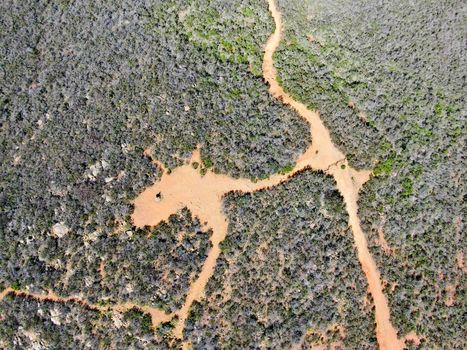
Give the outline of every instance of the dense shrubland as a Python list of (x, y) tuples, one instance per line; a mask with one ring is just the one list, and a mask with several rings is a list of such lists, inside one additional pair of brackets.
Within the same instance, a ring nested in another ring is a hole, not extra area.
[[(160, 254), (149, 250), (144, 238), (130, 243), (111, 234), (130, 228), (131, 199), (158, 178), (158, 170), (143, 154), (144, 149), (151, 147), (155, 156), (172, 169), (200, 143), (205, 161), (211, 163), (215, 169), (235, 176), (264, 177), (285, 166), (304, 149), (309, 141), (307, 126), (300, 118), (270, 97), (260, 77), (261, 47), (272, 28), (265, 4), (249, 1), (203, 1), (135, 2), (125, 0), (115, 3), (89, 1), (3, 2), (1, 6), (1, 118), (0, 141), (2, 146), (0, 196), (0, 249), (0, 283), (5, 287), (14, 284), (30, 289), (55, 288), (67, 292), (59, 283), (67, 269), (78, 269), (69, 280), (69, 292), (78, 293), (83, 279), (89, 278), (86, 287), (95, 283), (98, 258), (118, 259), (129, 249), (127, 259), (138, 258), (138, 250), (143, 249), (143, 255)], [(196, 235), (185, 240), (198, 249), (190, 253), (190, 262), (180, 276), (180, 288), (187, 282), (186, 278), (205, 257), (207, 240)], [(142, 266), (130, 268), (134, 284), (140, 285), (142, 281), (153, 283), (159, 276), (141, 276)], [(122, 296), (123, 280), (115, 281), (115, 296)], [(138, 299), (147, 300), (151, 286), (140, 286), (146, 289)], [(186, 256), (172, 267), (179, 273)], [(113, 276), (120, 276), (116, 265), (109, 265)], [(60, 238), (53, 230), (58, 225)], [(170, 254), (178, 255), (178, 248)], [(170, 232), (179, 228), (176, 224)]]
[(182, 306), (190, 284), (200, 270), (210, 246), (208, 233), (202, 231), (199, 222), (192, 223), (188, 211), (181, 225), (176, 226), (171, 222), (162, 224), (147, 237), (138, 232), (129, 237), (122, 238), (130, 241), (126, 244), (119, 244), (120, 237), (114, 237), (100, 242), (101, 246), (96, 249), (102, 252), (108, 244), (115, 249), (102, 258), (104, 262), (104, 280), (105, 290), (103, 294), (118, 300), (130, 300), (145, 305), (151, 305), (169, 311), (174, 312)]
[[(229, 221), (229, 233), (222, 245), (222, 251), (214, 275), (208, 283), (206, 297), (202, 302), (193, 305), (184, 336), (193, 343), (194, 349), (250, 348), (286, 349), (300, 342), (307, 332), (316, 331), (327, 335), (327, 344), (342, 341), (347, 348), (362, 349), (373, 349), (375, 345), (374, 321), (371, 300), (367, 300), (367, 285), (356, 256), (356, 250), (347, 222), (343, 201), (331, 177), (306, 171), (279, 186), (251, 194), (231, 193), (225, 199), (225, 208)], [(344, 330), (345, 336), (335, 331), (339, 326)]]
[[(5, 349), (93, 349), (161, 349), (177, 348), (177, 341), (169, 338), (162, 327), (155, 332), (152, 330), (150, 316), (133, 309), (123, 312), (101, 312), (89, 309), (79, 304), (71, 303), (60, 303), (49, 301), (37, 301), (31, 298), (8, 295), (0, 304), (0, 312), (2, 316), (2, 327), (0, 327), (0, 348)], [(166, 328), (171, 326), (166, 324)]]
[[(0, 150), (0, 288), (12, 287), (39, 293), (49, 289), (62, 296), (77, 295), (94, 303), (133, 302), (173, 311), (181, 306), (190, 282), (198, 274), (209, 248), (209, 233), (185, 210), (156, 229), (136, 230), (131, 224), (132, 199), (159, 176), (159, 171), (142, 152), (147, 148), (170, 169), (178, 165), (198, 144), (202, 145), (202, 159), (216, 171), (253, 178), (265, 177), (291, 163), (310, 142), (307, 126), (300, 118), (269, 96), (261, 77), (261, 48), (273, 27), (265, 2), (245, 0), (225, 1), (138, 1), (124, 0), (116, 2), (98, 1), (5, 1), (0, 4)], [(21, 306), (7, 302), (3, 308), (21, 308), (32, 301), (25, 301)], [(20, 312), (15, 322), (28, 322)], [(62, 330), (56, 329), (52, 337), (57, 337)], [(68, 331), (79, 331), (80, 324)], [(33, 318), (39, 323), (46, 320)], [(95, 323), (91, 320), (86, 329)]]
[[(81, 249), (71, 250), (69, 242), (56, 242), (55, 248), (59, 245), (69, 251), (63, 254), (68, 255), (67, 264), (58, 269), (62, 276), (49, 287), (62, 295), (81, 295), (93, 302), (103, 301), (107, 302), (126, 301), (159, 308), (167, 312), (173, 312), (182, 306), (190, 284), (200, 271), (210, 245), (208, 232), (203, 232), (197, 219), (193, 220), (190, 213), (185, 209), (178, 216), (174, 216), (154, 229), (131, 229), (108, 236), (100, 237), (92, 242), (87, 241)], [(49, 249), (53, 245), (45, 243), (43, 247), (44, 254), (39, 257), (53, 266), (55, 255), (59, 255), (59, 249)]]
[[(108, 303), (129, 301), (173, 311), (181, 306), (191, 280), (197, 276), (209, 248), (209, 234), (185, 209), (157, 228), (134, 229), (129, 221), (134, 197), (159, 177), (159, 171), (142, 152), (147, 148), (169, 168), (175, 168), (201, 143), (203, 162), (216, 172), (259, 179), (287, 168), (310, 142), (307, 124), (269, 95), (261, 76), (261, 49), (273, 27), (265, 2), (256, 0), (82, 1), (6, 1), (0, 4), (0, 284), (39, 293), (51, 289), (61, 296), (78, 295), (92, 302)], [(465, 49), (464, 10), (460, 1), (291, 1), (278, 1), (286, 25), (283, 42), (275, 58), (281, 84), (297, 99), (319, 110), (336, 143), (355, 167), (374, 168), (374, 178), (364, 186), (360, 201), (360, 217), (385, 284), (395, 326), (404, 334), (414, 329), (423, 339), (422, 348), (465, 348), (464, 310), (465, 300), (464, 255), (465, 177)], [(225, 206), (231, 224), (214, 277), (209, 283), (206, 299), (194, 305), (185, 335), (198, 348), (219, 346), (284, 348), (304, 337), (304, 345), (341, 341), (348, 348), (375, 348), (373, 314), (347, 225), (342, 201), (329, 177), (306, 172), (279, 187), (251, 195), (229, 194)], [(78, 342), (78, 347), (165, 348), (173, 325), (163, 323), (152, 340), (147, 329), (147, 316), (134, 311), (125, 316), (125, 333), (115, 329), (111, 316), (74, 305), (43, 302), (9, 296), (2, 303), (1, 346), (14, 349), (35, 346), (31, 333), (50, 346)], [(50, 318), (52, 309), (68, 321), (57, 326)], [(380, 243), (383, 233), (389, 247)], [(345, 329), (344, 338), (335, 326)]]
[[(466, 250), (463, 219), (465, 215), (465, 75), (465, 7), (458, 1), (373, 2), (345, 1), (279, 2), (286, 23), (285, 38), (276, 58), (276, 65), (284, 87), (296, 98), (319, 110), (336, 143), (357, 167), (374, 168), (374, 178), (364, 186), (360, 201), (360, 215), (365, 231), (369, 236), (370, 247), (386, 283), (385, 291), (389, 299), (393, 322), (402, 335), (414, 330), (425, 340), (421, 348), (461, 348), (466, 346), (463, 313), (465, 302), (465, 271), (461, 259)], [(390, 249), (385, 250), (379, 239), (383, 233)], [(453, 285), (455, 297), (451, 300)]]
[(166, 115), (153, 121), (159, 130), (173, 129), (160, 135), (164, 138), (156, 146), (156, 156), (171, 166), (176, 162), (165, 148), (182, 141), (190, 151), (196, 143), (202, 143), (202, 156), (211, 162), (215, 170), (235, 176), (264, 177), (289, 164), (291, 160), (305, 149), (309, 141), (307, 124), (268, 94), (267, 87), (260, 76), (262, 55), (261, 48), (272, 29), (271, 20), (267, 12), (266, 4), (255, 1), (193, 1), (188, 3), (181, 1), (168, 1), (148, 11), (147, 26), (162, 38), (162, 57), (154, 69), (158, 75), (153, 83), (160, 81), (164, 83), (162, 96)]
[(61, 296), (78, 296), (93, 303), (113, 303), (129, 302), (159, 308), (167, 312), (175, 312), (183, 303), (190, 284), (199, 272), (210, 247), (208, 232), (203, 232), (197, 219), (192, 219), (191, 214), (185, 209), (178, 215), (171, 216), (168, 222), (164, 223), (153, 229), (129, 229), (113, 234), (104, 234), (100, 235), (96, 232), (83, 238), (71, 233), (61, 238), (48, 236), (39, 243), (35, 257), (29, 260), (29, 265), (17, 271), (11, 284), (17, 289), (26, 289), (38, 293), (46, 293), (49, 289)]

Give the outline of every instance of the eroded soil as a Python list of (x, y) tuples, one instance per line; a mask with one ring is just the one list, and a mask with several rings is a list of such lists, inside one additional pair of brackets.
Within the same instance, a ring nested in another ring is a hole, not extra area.
[(280, 43), (282, 28), (281, 17), (273, 0), (269, 0), (269, 8), (277, 27), (266, 43), (262, 69), (264, 78), (269, 85), (269, 91), (273, 96), (291, 107), (310, 124), (312, 144), (297, 160), (293, 169), (288, 175), (274, 175), (267, 179), (256, 182), (246, 179), (235, 179), (209, 171), (204, 177), (192, 164), (199, 163), (199, 149), (194, 153), (191, 161), (169, 173), (165, 170), (160, 181), (147, 189), (135, 200), (134, 222), (136, 226), (156, 225), (165, 220), (177, 210), (186, 206), (204, 222), (214, 230), (211, 239), (213, 246), (198, 278), (193, 282), (184, 305), (178, 313), (180, 320), (176, 329), (176, 336), (181, 337), (185, 320), (192, 302), (201, 298), (206, 284), (213, 272), (217, 258), (220, 253), (219, 245), (227, 234), (228, 223), (222, 208), (222, 197), (230, 191), (250, 192), (274, 186), (305, 169), (321, 170), (333, 176), (344, 199), (349, 216), (349, 224), (352, 229), (360, 263), (368, 281), (369, 289), (374, 301), (378, 343), (381, 349), (403, 349), (404, 341), (398, 338), (396, 329), (391, 324), (389, 307), (382, 290), (380, 274), (368, 249), (366, 238), (360, 227), (357, 202), (359, 189), (369, 178), (372, 171), (358, 171), (350, 167), (345, 156), (332, 142), (329, 132), (322, 122), (318, 112), (312, 111), (286, 93), (277, 82), (273, 59), (273, 55)]
[[(255, 182), (248, 179), (236, 179), (209, 171), (204, 175), (196, 165), (201, 163), (199, 146), (194, 152), (191, 160), (170, 172), (166, 170), (160, 162), (153, 160), (163, 171), (161, 179), (141, 193), (134, 202), (135, 209), (131, 219), (137, 227), (157, 225), (179, 210), (186, 207), (213, 231), (211, 238), (212, 247), (199, 275), (191, 284), (183, 307), (174, 314), (165, 314), (159, 310), (128, 303), (119, 304), (109, 307), (90, 304), (83, 300), (75, 297), (62, 298), (52, 293), (45, 295), (39, 295), (8, 289), (1, 294), (1, 298), (10, 293), (31, 297), (38, 300), (48, 300), (58, 302), (76, 302), (93, 309), (109, 309), (120, 312), (133, 308), (137, 308), (151, 315), (154, 328), (162, 322), (170, 321), (176, 314), (179, 319), (173, 335), (182, 339), (184, 325), (193, 302), (202, 298), (207, 282), (212, 275), (220, 252), (220, 244), (227, 234), (228, 222), (223, 210), (222, 203), (224, 195), (231, 191), (252, 192), (275, 186), (302, 171), (307, 169), (325, 172), (334, 177), (337, 187), (344, 199), (349, 217), (349, 222), (358, 252), (358, 257), (368, 282), (368, 287), (374, 301), (377, 338), (380, 349), (403, 349), (405, 340), (398, 338), (397, 331), (390, 322), (390, 312), (387, 301), (383, 293), (380, 274), (367, 246), (367, 239), (360, 226), (357, 203), (359, 190), (370, 177), (371, 171), (358, 171), (349, 166), (345, 155), (333, 144), (329, 132), (322, 122), (318, 112), (309, 110), (304, 104), (297, 101), (287, 94), (277, 82), (273, 59), (273, 55), (281, 40), (282, 24), (281, 17), (273, 0), (268, 0), (270, 11), (275, 23), (275, 31), (269, 38), (266, 44), (262, 68), (264, 78), (269, 85), (270, 94), (292, 108), (309, 124), (312, 144), (296, 161), (292, 171), (287, 174), (276, 174), (267, 179)], [(415, 334), (410, 334), (407, 339), (417, 339)], [(150, 157), (150, 151), (145, 153)]]

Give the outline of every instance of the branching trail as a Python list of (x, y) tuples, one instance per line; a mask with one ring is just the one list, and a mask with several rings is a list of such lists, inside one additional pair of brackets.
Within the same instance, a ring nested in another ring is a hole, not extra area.
[[(340, 169), (335, 165), (329, 168), (329, 172), (335, 179), (339, 190), (344, 198), (349, 217), (349, 224), (352, 230), (358, 253), (358, 257), (368, 282), (370, 292), (374, 300), (378, 342), (381, 349), (393, 350), (404, 348), (404, 340), (398, 339), (397, 332), (390, 321), (390, 312), (387, 301), (383, 293), (380, 274), (368, 248), (366, 237), (361, 228), (358, 216), (358, 193), (362, 185), (368, 180), (370, 173), (354, 170), (345, 162), (345, 169)], [(283, 28), (280, 14), (277, 9), (274, 0), (268, 0), (270, 11), (274, 19), (276, 28), (266, 44), (266, 50), (263, 63), (263, 71), (264, 77), (270, 86), (270, 93), (297, 111), (310, 125), (315, 152), (319, 155), (316, 159), (316, 163), (312, 163), (313, 168), (321, 169), (328, 164), (338, 163), (343, 156), (333, 143), (328, 131), (321, 121), (318, 113), (308, 110), (306, 106), (296, 101), (283, 90), (279, 85), (276, 78), (276, 73), (273, 63), (273, 54), (279, 45)]]
[(90, 310), (101, 311), (101, 312), (110, 311), (122, 313), (132, 309), (136, 309), (140, 311), (148, 314), (151, 316), (152, 324), (155, 328), (159, 323), (170, 321), (174, 315), (167, 314), (161, 310), (132, 303), (120, 303), (112, 305), (106, 305), (92, 304), (81, 298), (76, 296), (61, 297), (49, 290), (47, 294), (36, 294), (21, 290), (15, 290), (11, 288), (7, 288), (0, 293), (0, 302), (8, 295), (13, 294), (20, 297), (29, 298), (38, 301), (47, 301), (61, 303), (76, 303)]
[[(370, 177), (371, 171), (358, 171), (349, 166), (345, 156), (333, 143), (329, 132), (322, 122), (318, 113), (309, 109), (286, 93), (278, 83), (272, 55), (280, 44), (283, 27), (280, 14), (277, 9), (274, 0), (268, 0), (270, 11), (275, 23), (275, 30), (266, 43), (262, 69), (264, 78), (269, 85), (270, 94), (292, 108), (309, 124), (312, 142), (311, 146), (298, 158), (292, 171), (288, 174), (276, 174), (267, 179), (255, 182), (248, 179), (236, 179), (209, 171), (203, 175), (195, 163), (201, 164), (200, 147), (194, 151), (191, 160), (170, 172), (165, 169), (162, 163), (153, 160), (163, 171), (161, 179), (141, 193), (134, 202), (135, 209), (131, 217), (136, 227), (155, 226), (166, 220), (180, 209), (186, 207), (214, 232), (210, 238), (212, 246), (199, 274), (191, 284), (184, 303), (181, 309), (172, 314), (166, 314), (158, 309), (127, 303), (110, 306), (101, 306), (88, 303), (82, 299), (75, 297), (62, 298), (52, 293), (45, 295), (37, 295), (9, 288), (0, 295), (0, 300), (9, 293), (41, 300), (60, 302), (75, 302), (91, 309), (100, 310), (111, 310), (122, 312), (132, 308), (136, 308), (151, 315), (154, 327), (177, 316), (179, 320), (174, 331), (175, 337), (182, 339), (186, 320), (193, 302), (202, 299), (207, 284), (214, 271), (220, 252), (220, 243), (226, 238), (228, 227), (227, 218), (223, 211), (223, 198), (226, 193), (233, 191), (249, 193), (275, 186), (304, 170), (322, 171), (334, 177), (337, 187), (344, 199), (349, 217), (349, 222), (358, 252), (358, 257), (368, 282), (369, 290), (374, 300), (377, 337), (380, 349), (389, 350), (403, 350), (405, 339), (399, 339), (396, 330), (390, 322), (390, 312), (387, 301), (383, 293), (380, 274), (368, 249), (366, 237), (360, 226), (357, 203), (359, 190)], [(144, 154), (150, 157), (152, 150), (148, 149)], [(188, 342), (183, 347), (188, 348)]]
[[(180, 319), (174, 332), (175, 336), (182, 339), (184, 326), (192, 303), (202, 298), (207, 282), (212, 275), (220, 252), (219, 244), (223, 241), (227, 233), (228, 223), (222, 207), (223, 196), (230, 191), (239, 191), (249, 193), (277, 185), (305, 169), (319, 170), (333, 176), (346, 205), (360, 263), (368, 281), (369, 289), (375, 304), (375, 313), (378, 343), (381, 349), (392, 350), (402, 349), (405, 341), (398, 339), (396, 330), (390, 322), (390, 312), (387, 301), (383, 293), (379, 271), (368, 249), (366, 238), (360, 226), (357, 203), (358, 193), (363, 184), (369, 179), (371, 171), (358, 171), (349, 166), (345, 156), (333, 143), (329, 132), (322, 122), (318, 113), (310, 110), (303, 104), (295, 100), (285, 92), (277, 82), (273, 59), (273, 55), (280, 43), (282, 30), (281, 17), (273, 0), (268, 0), (270, 11), (274, 19), (276, 28), (266, 43), (262, 69), (264, 78), (269, 85), (269, 92), (276, 98), (292, 108), (309, 123), (312, 144), (297, 160), (293, 169), (288, 175), (276, 174), (265, 180), (254, 182), (248, 179), (236, 179), (209, 171), (203, 176), (199, 169), (194, 168), (195, 163), (201, 163), (199, 146), (194, 153), (191, 160), (169, 173), (159, 161), (153, 161), (164, 170), (160, 180), (140, 194), (134, 202), (135, 208), (132, 218), (135, 225), (141, 227), (146, 225), (155, 226), (183, 207), (187, 207), (213, 230), (211, 238), (212, 247), (198, 277), (191, 284), (184, 305), (176, 314)], [(146, 155), (150, 155), (150, 150), (146, 150)]]

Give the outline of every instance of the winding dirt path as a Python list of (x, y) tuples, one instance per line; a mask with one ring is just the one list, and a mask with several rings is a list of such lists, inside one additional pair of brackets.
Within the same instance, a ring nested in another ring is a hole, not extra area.
[[(350, 167), (344, 154), (333, 144), (329, 132), (322, 122), (318, 113), (310, 110), (304, 104), (292, 99), (277, 82), (273, 59), (273, 54), (280, 44), (282, 29), (281, 17), (273, 0), (268, 0), (270, 12), (275, 22), (275, 31), (269, 38), (266, 44), (262, 68), (264, 78), (269, 85), (269, 92), (276, 98), (292, 108), (309, 123), (312, 144), (298, 159), (292, 171), (286, 175), (276, 174), (265, 180), (254, 182), (248, 179), (234, 179), (226, 175), (218, 174), (209, 171), (203, 176), (199, 169), (195, 169), (194, 163), (201, 163), (199, 147), (195, 150), (191, 160), (169, 173), (159, 161), (153, 161), (164, 170), (161, 179), (138, 196), (134, 203), (135, 209), (132, 218), (135, 225), (141, 227), (146, 225), (155, 226), (183, 207), (188, 207), (202, 222), (206, 222), (213, 230), (211, 238), (212, 247), (199, 275), (191, 284), (184, 305), (176, 314), (180, 318), (173, 335), (183, 339), (183, 329), (192, 303), (202, 298), (207, 282), (213, 273), (220, 250), (219, 244), (223, 241), (227, 233), (228, 223), (222, 207), (223, 196), (230, 191), (252, 192), (274, 186), (305, 169), (321, 170), (333, 176), (344, 199), (349, 217), (349, 226), (351, 227), (358, 252), (358, 257), (368, 282), (370, 293), (374, 299), (377, 337), (380, 349), (391, 350), (403, 349), (404, 340), (398, 339), (396, 330), (390, 322), (390, 311), (382, 289), (380, 274), (368, 249), (366, 238), (360, 226), (357, 203), (359, 190), (370, 177), (371, 171), (358, 171)], [(148, 150), (145, 155), (151, 155)]]
[(11, 288), (7, 288), (0, 293), (0, 302), (8, 295), (13, 294), (20, 297), (30, 298), (37, 301), (48, 301), (60, 303), (76, 303), (88, 309), (104, 312), (105, 311), (110, 311), (122, 313), (132, 309), (136, 309), (150, 315), (153, 327), (155, 327), (161, 323), (170, 321), (174, 315), (167, 314), (161, 310), (154, 308), (139, 305), (132, 303), (121, 303), (113, 305), (105, 306), (97, 304), (92, 304), (81, 298), (76, 296), (61, 297), (49, 290), (47, 294), (36, 294), (21, 290), (15, 290)]
[[(123, 312), (132, 308), (136, 308), (151, 315), (153, 326), (171, 320), (175, 315), (180, 318), (174, 331), (175, 336), (182, 339), (184, 326), (192, 303), (202, 298), (206, 285), (214, 271), (217, 259), (220, 253), (220, 244), (225, 238), (228, 228), (228, 221), (223, 211), (222, 196), (231, 191), (252, 192), (275, 186), (305, 169), (320, 170), (334, 177), (337, 187), (344, 199), (349, 217), (349, 222), (358, 252), (358, 257), (368, 282), (370, 292), (374, 300), (377, 337), (380, 349), (389, 350), (402, 350), (406, 339), (399, 339), (396, 330), (390, 322), (390, 312), (387, 301), (383, 293), (379, 271), (368, 249), (366, 238), (360, 226), (357, 203), (359, 190), (370, 177), (371, 171), (358, 171), (350, 167), (344, 154), (333, 144), (329, 132), (322, 122), (318, 112), (312, 111), (286, 93), (278, 83), (273, 60), (273, 55), (280, 43), (283, 26), (280, 15), (273, 0), (268, 0), (269, 8), (275, 23), (275, 31), (269, 38), (266, 44), (262, 67), (264, 80), (269, 84), (270, 94), (293, 109), (309, 123), (312, 144), (297, 160), (293, 169), (289, 174), (276, 174), (265, 180), (254, 182), (248, 179), (236, 179), (209, 171), (203, 177), (199, 168), (195, 169), (195, 163), (201, 163), (199, 146), (193, 153), (192, 159), (169, 173), (158, 160), (153, 160), (163, 171), (161, 179), (141, 193), (134, 202), (135, 208), (132, 219), (136, 226), (156, 226), (184, 207), (188, 207), (195, 216), (212, 228), (213, 233), (210, 239), (212, 246), (197, 278), (191, 284), (183, 307), (173, 314), (166, 314), (160, 310), (130, 303), (124, 303), (111, 306), (102, 306), (89, 303), (78, 297), (60, 297), (53, 293), (41, 295), (15, 290), (9, 288), (0, 293), (0, 300), (10, 293), (39, 300), (59, 302), (75, 302), (90, 309)], [(150, 151), (146, 149), (145, 154), (150, 157)], [(184, 347), (189, 347), (185, 342)]]
[[(398, 339), (397, 332), (390, 321), (390, 310), (382, 289), (380, 274), (369, 251), (366, 238), (360, 226), (358, 215), (358, 193), (362, 185), (368, 180), (370, 175), (370, 171), (357, 171), (353, 169), (345, 162), (345, 169), (341, 169), (335, 165), (330, 168), (328, 172), (333, 175), (337, 183), (337, 187), (344, 198), (349, 217), (349, 224), (352, 230), (358, 253), (358, 257), (368, 282), (370, 292), (374, 300), (377, 337), (380, 349), (395, 350), (404, 348), (404, 340)], [(273, 54), (279, 45), (283, 28), (280, 14), (277, 9), (274, 0), (268, 0), (270, 12), (274, 19), (276, 28), (266, 44), (266, 50), (263, 63), (263, 71), (264, 77), (270, 86), (270, 93), (292, 107), (306, 120), (310, 123), (313, 144), (319, 156), (315, 167), (320, 168), (339, 161), (343, 156), (333, 143), (328, 131), (321, 121), (318, 113), (308, 110), (305, 105), (296, 101), (283, 90), (277, 82), (275, 69), (273, 63)]]
[[(254, 183), (248, 179), (236, 179), (209, 171), (203, 176), (199, 168), (195, 170), (194, 163), (201, 163), (199, 146), (193, 153), (191, 160), (184, 165), (169, 172), (159, 163), (154, 162), (163, 169), (161, 179), (138, 196), (134, 202), (135, 209), (132, 218), (134, 224), (138, 227), (142, 227), (146, 225), (155, 226), (168, 219), (170, 215), (185, 207), (189, 208), (193, 215), (199, 218), (202, 223), (206, 222), (213, 232), (210, 238), (212, 246), (197, 278), (191, 284), (184, 305), (175, 314), (180, 318), (173, 334), (182, 339), (184, 326), (192, 303), (196, 300), (200, 300), (203, 295), (207, 282), (213, 274), (217, 259), (220, 253), (220, 244), (226, 237), (228, 226), (228, 222), (223, 210), (223, 198), (226, 193), (233, 191), (251, 192), (276, 185), (287, 179), (289, 175), (275, 175), (268, 179)], [(147, 156), (151, 153), (146, 151)]]

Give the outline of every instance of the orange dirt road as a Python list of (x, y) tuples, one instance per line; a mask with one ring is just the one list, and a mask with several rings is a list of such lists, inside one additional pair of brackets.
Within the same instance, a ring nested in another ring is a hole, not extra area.
[[(377, 337), (380, 349), (391, 350), (404, 349), (404, 340), (398, 339), (397, 332), (390, 321), (390, 311), (387, 300), (383, 294), (380, 275), (375, 263), (368, 249), (366, 237), (361, 229), (358, 214), (358, 193), (364, 182), (368, 180), (370, 172), (358, 172), (347, 165), (344, 170), (334, 165), (328, 172), (333, 175), (337, 183), (337, 187), (344, 198), (349, 217), (349, 224), (352, 229), (355, 243), (357, 247), (359, 260), (368, 282), (370, 292), (374, 300)], [(308, 110), (306, 106), (290, 97), (277, 83), (276, 74), (273, 63), (273, 54), (279, 45), (281, 39), (282, 25), (281, 16), (276, 7), (274, 0), (268, 0), (270, 11), (274, 19), (276, 28), (267, 43), (263, 64), (263, 74), (270, 86), (271, 94), (293, 108), (305, 119), (310, 123), (313, 144), (321, 156), (322, 163), (317, 165), (333, 164), (343, 158), (341, 152), (336, 148), (331, 139), (328, 131), (320, 119), (318, 113)]]
[[(220, 244), (227, 234), (228, 222), (223, 210), (222, 201), (225, 194), (231, 191), (253, 192), (277, 185), (305, 169), (320, 170), (334, 177), (337, 187), (344, 199), (349, 217), (349, 225), (352, 231), (362, 269), (367, 279), (370, 292), (374, 300), (377, 338), (380, 349), (387, 350), (403, 350), (405, 338), (399, 339), (396, 330), (390, 322), (390, 312), (387, 301), (383, 293), (380, 274), (368, 249), (366, 237), (360, 226), (357, 203), (359, 190), (370, 177), (371, 171), (358, 171), (350, 167), (345, 156), (332, 142), (329, 131), (322, 122), (318, 112), (312, 111), (286, 93), (278, 83), (272, 55), (280, 44), (283, 27), (280, 14), (277, 9), (274, 0), (268, 0), (269, 8), (275, 23), (275, 30), (266, 43), (262, 68), (264, 78), (269, 85), (270, 94), (296, 111), (310, 126), (312, 145), (298, 158), (292, 171), (288, 174), (276, 174), (265, 180), (254, 182), (248, 179), (236, 179), (209, 171), (203, 176), (200, 171), (193, 166), (195, 162), (201, 163), (199, 147), (193, 152), (192, 160), (168, 173), (157, 159), (153, 161), (164, 170), (160, 180), (142, 192), (134, 202), (135, 209), (131, 219), (137, 227), (157, 225), (184, 207), (188, 207), (194, 215), (214, 230), (211, 239), (212, 246), (200, 273), (191, 284), (183, 307), (173, 314), (166, 314), (157, 309), (130, 303), (124, 303), (108, 307), (91, 304), (77, 297), (60, 297), (52, 293), (45, 295), (38, 295), (9, 288), (0, 293), (0, 300), (10, 293), (21, 296), (57, 302), (75, 302), (91, 309), (121, 312), (136, 308), (151, 315), (153, 326), (170, 320), (176, 315), (180, 318), (174, 331), (176, 337), (183, 338), (184, 325), (193, 302), (202, 298), (207, 283), (214, 271), (217, 259), (220, 253)], [(406, 339), (417, 339), (415, 334), (410, 333)], [(184, 343), (184, 348), (188, 348), (188, 343)], [(148, 149), (145, 154), (150, 156)]]
[(223, 241), (227, 233), (228, 223), (222, 207), (223, 196), (230, 191), (252, 192), (274, 186), (305, 169), (320, 170), (333, 176), (344, 199), (349, 217), (349, 222), (358, 252), (358, 257), (368, 282), (370, 292), (374, 300), (377, 337), (380, 349), (391, 350), (403, 349), (404, 340), (398, 339), (397, 332), (390, 322), (390, 312), (387, 301), (383, 293), (379, 271), (368, 249), (366, 238), (360, 227), (357, 202), (359, 189), (369, 178), (372, 171), (358, 171), (350, 167), (344, 154), (333, 144), (329, 132), (320, 119), (319, 113), (310, 110), (303, 104), (290, 97), (277, 82), (273, 59), (273, 54), (280, 44), (282, 29), (281, 17), (273, 0), (269, 0), (269, 8), (276, 25), (275, 30), (266, 43), (262, 69), (264, 78), (269, 85), (269, 93), (293, 109), (309, 123), (312, 144), (297, 160), (292, 171), (286, 175), (276, 174), (265, 180), (254, 182), (248, 179), (236, 179), (209, 171), (202, 177), (200, 170), (194, 168), (193, 163), (201, 163), (199, 146), (193, 154), (192, 160), (168, 173), (157, 160), (153, 161), (164, 170), (161, 179), (141, 193), (134, 202), (135, 209), (131, 219), (137, 227), (157, 225), (182, 208), (187, 206), (202, 222), (206, 222), (213, 231), (211, 239), (212, 247), (199, 275), (191, 284), (184, 305), (176, 314), (180, 318), (174, 333), (178, 338), (183, 338), (184, 325), (193, 301), (201, 299), (208, 281), (213, 273), (220, 250), (219, 244)]

